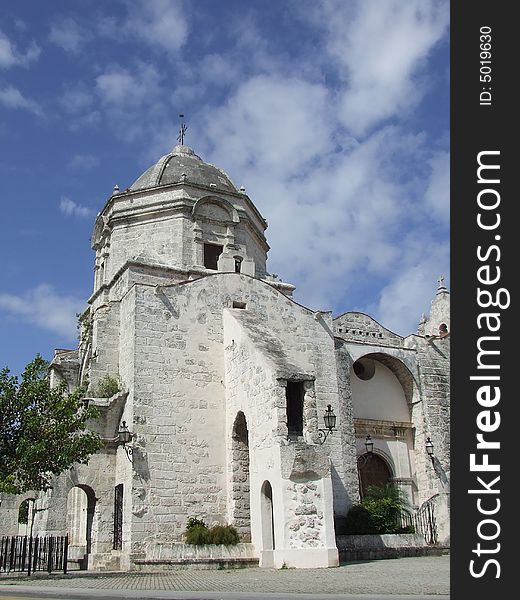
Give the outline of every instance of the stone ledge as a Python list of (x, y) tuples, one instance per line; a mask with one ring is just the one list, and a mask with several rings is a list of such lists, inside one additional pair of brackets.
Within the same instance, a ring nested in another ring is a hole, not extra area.
[(341, 535), (336, 538), (340, 562), (347, 562), (359, 560), (373, 560), (421, 556), (438, 556), (445, 553), (450, 549), (441, 545), (428, 545), (421, 534), (385, 534), (383, 535)]
[(144, 572), (165, 571), (175, 569), (232, 569), (252, 567), (259, 567), (259, 558), (211, 558), (207, 557), (205, 558), (184, 558), (169, 560), (133, 560), (133, 570)]

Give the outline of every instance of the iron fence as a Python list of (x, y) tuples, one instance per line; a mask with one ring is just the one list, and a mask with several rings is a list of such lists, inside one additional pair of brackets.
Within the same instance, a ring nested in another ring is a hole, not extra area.
[(435, 502), (438, 495), (435, 495), (421, 505), (414, 515), (414, 519), (416, 530), (418, 533), (422, 534), (428, 544), (438, 544), (438, 537), (437, 524), (435, 514)]
[(34, 537), (22, 536), (3, 536), (0, 540), (0, 572), (26, 572), (28, 576), (37, 571), (45, 571), (49, 572), (60, 571), (67, 574), (68, 544), (68, 536), (38, 536)]

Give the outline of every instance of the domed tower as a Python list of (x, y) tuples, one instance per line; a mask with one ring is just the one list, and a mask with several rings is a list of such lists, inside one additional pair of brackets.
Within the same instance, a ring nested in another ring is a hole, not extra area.
[[(267, 278), (266, 258), (269, 248), (264, 234), (267, 224), (242, 188), (238, 189), (223, 170), (204, 162), (189, 146), (179, 145), (148, 169), (128, 188), (121, 193), (117, 187), (96, 220), (91, 246), (96, 252), (94, 293), (112, 281), (125, 265), (131, 264), (147, 272), (149, 276), (167, 276), (170, 282), (195, 279), (215, 272), (238, 272), (258, 278)], [(275, 286), (289, 296), (294, 287), (275, 282)]]
[(92, 394), (101, 379), (119, 370), (117, 365), (120, 360), (114, 342), (121, 324), (119, 314), (121, 303), (134, 284), (158, 286), (178, 284), (218, 273), (237, 273), (265, 281), (288, 297), (292, 297), (294, 286), (268, 274), (266, 268), (268, 245), (264, 234), (267, 223), (242, 188), (238, 189), (223, 170), (205, 162), (188, 146), (178, 145), (149, 168), (129, 187), (121, 192), (117, 186), (96, 219), (91, 245), (96, 253), (95, 262), (94, 291), (88, 302), (90, 307), (82, 317), (82, 330), (79, 357), (79, 380), (84, 384), (89, 381)]

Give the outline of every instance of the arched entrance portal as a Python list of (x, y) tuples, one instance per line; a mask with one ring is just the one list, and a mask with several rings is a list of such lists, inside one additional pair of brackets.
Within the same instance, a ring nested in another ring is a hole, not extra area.
[[(357, 451), (360, 456), (357, 461), (360, 497), (366, 496), (369, 485), (381, 486), (391, 482), (396, 482), (410, 505), (415, 506), (416, 478), (414, 424), (412, 418), (414, 399), (418, 399), (418, 391), (414, 377), (405, 363), (396, 357), (382, 353), (371, 353), (360, 357), (353, 362), (350, 372), (350, 378)], [(373, 445), (373, 454), (367, 458), (365, 454), (365, 444), (368, 434)]]
[(390, 468), (385, 460), (377, 454), (371, 453), (367, 453), (358, 458), (359, 491), (361, 498), (365, 497), (370, 486), (376, 486), (381, 487), (392, 481), (392, 474)]
[(247, 542), (251, 541), (250, 508), (250, 488), (249, 465), (249, 446), (248, 431), (245, 416), (243, 412), (239, 412), (236, 417), (232, 432), (232, 484), (233, 522), (240, 534), (242, 541)]
[(69, 556), (72, 561), (76, 561), (80, 569), (88, 569), (88, 556), (92, 550), (92, 532), (96, 500), (94, 492), (89, 486), (75, 486), (69, 491), (67, 499), (67, 531), (69, 538)]

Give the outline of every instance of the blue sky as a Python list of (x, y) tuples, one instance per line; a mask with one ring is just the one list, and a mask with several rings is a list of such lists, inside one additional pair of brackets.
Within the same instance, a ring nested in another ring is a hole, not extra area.
[(243, 186), (268, 222), (269, 270), (297, 286), (295, 297), (303, 305), (341, 313), (351, 309), (365, 311), (401, 335), (414, 332), (422, 312), (427, 312), (440, 273), (449, 278), (449, 2), (429, 0), (262, 0), (120, 0), (89, 2), (77, 0), (25, 1), (3, 0), (0, 18), (0, 169), (1, 191), (0, 364), (17, 373), (38, 352), (50, 359), (54, 348), (76, 348), (76, 314), (84, 309), (93, 286), (93, 254), (89, 243), (95, 217), (117, 184), (124, 190), (147, 168), (176, 144), (179, 113), (185, 113), (188, 126), (186, 141), (202, 158), (224, 169), (238, 186)]

